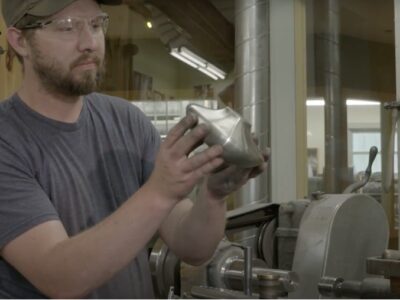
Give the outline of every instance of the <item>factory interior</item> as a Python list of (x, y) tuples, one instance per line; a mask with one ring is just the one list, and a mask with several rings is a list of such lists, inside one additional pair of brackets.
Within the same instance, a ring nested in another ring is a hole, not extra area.
[[(123, 0), (121, 5), (102, 7), (110, 15), (110, 27), (106, 37), (107, 55), (107, 71), (99, 92), (123, 98), (142, 109), (163, 137), (185, 115), (187, 105), (193, 103), (217, 110), (229, 107), (241, 115), (250, 125), (262, 148), (270, 148), (270, 157), (267, 170), (227, 199), (229, 210), (226, 217), (226, 235), (211, 260), (201, 266), (194, 267), (181, 262), (160, 239), (154, 238), (149, 246), (149, 257), (155, 294), (159, 298), (199, 298), (206, 299), (229, 298), (400, 298), (400, 286), (398, 147), (397, 131), (400, 85), (400, 0)], [(19, 63), (7, 49), (5, 35), (0, 34), (0, 99), (8, 98), (20, 84), (22, 73)], [(1, 20), (0, 31), (5, 32), (5, 25)]]

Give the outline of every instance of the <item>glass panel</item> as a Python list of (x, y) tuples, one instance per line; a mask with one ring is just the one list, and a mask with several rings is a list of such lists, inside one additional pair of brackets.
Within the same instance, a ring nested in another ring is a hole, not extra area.
[[(369, 158), (369, 154), (368, 153), (365, 153), (361, 154), (353, 154), (353, 167), (355, 177), (359, 172), (364, 172), (365, 170), (368, 165)], [(372, 172), (381, 172), (381, 154), (378, 154), (372, 168)]]
[[(358, 172), (365, 170), (368, 162), (368, 154), (370, 146), (377, 146), (381, 151), (381, 104), (396, 99), (395, 76), (394, 19), (394, 6), (392, 0), (374, 1), (342, 0), (307, 0), (307, 85), (308, 90), (307, 117), (307, 140), (309, 150), (315, 149), (318, 173), (309, 172), (309, 192), (315, 191), (315, 181), (320, 181), (323, 192), (338, 193), (358, 178), (352, 176)], [(381, 171), (381, 157), (379, 154), (373, 165), (373, 172)], [(328, 178), (336, 178), (332, 181), (324, 180), (324, 175)], [(397, 173), (397, 163), (394, 168)]]
[(382, 148), (380, 147), (381, 141), (381, 136), (380, 132), (354, 132), (353, 135), (352, 144), (353, 142), (353, 152), (368, 152), (371, 147), (375, 145), (378, 149)]
[[(188, 103), (196, 102), (204, 106), (217, 108), (218, 105), (233, 104), (233, 94), (226, 91), (233, 81), (234, 35), (233, 15), (234, 9), (233, 2), (216, 0), (195, 4), (190, 11), (186, 11), (182, 14), (182, 5), (174, 1), (165, 6), (156, 4), (149, 5), (139, 2), (133, 4), (129, 3), (117, 6), (103, 6), (104, 10), (110, 15), (110, 26), (107, 37), (107, 46), (108, 50), (106, 79), (101, 88), (102, 92), (127, 99), (144, 111), (150, 118), (163, 137), (185, 114), (185, 108)], [(193, 58), (184, 56), (190, 54), (200, 63), (205, 63), (209, 71), (201, 72), (198, 65), (193, 66)], [(205, 22), (200, 16), (206, 11), (208, 16), (206, 27), (199, 31), (199, 24)], [(221, 32), (216, 33), (213, 29), (217, 23)], [(219, 79), (221, 71), (226, 79)], [(209, 75), (216, 71), (219, 75)]]

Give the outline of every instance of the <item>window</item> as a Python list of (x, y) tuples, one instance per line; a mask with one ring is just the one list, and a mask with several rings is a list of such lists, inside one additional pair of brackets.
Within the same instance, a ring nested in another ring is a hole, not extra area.
[[(381, 132), (377, 129), (351, 129), (350, 132), (350, 143), (349, 147), (350, 151), (349, 160), (349, 165), (353, 167), (353, 172), (355, 175), (360, 172), (365, 170), (368, 164), (369, 158), (369, 151), (372, 146), (376, 146), (379, 151), (377, 156), (372, 166), (372, 172), (382, 172), (381, 159)], [(395, 137), (394, 172), (397, 173), (397, 134)]]

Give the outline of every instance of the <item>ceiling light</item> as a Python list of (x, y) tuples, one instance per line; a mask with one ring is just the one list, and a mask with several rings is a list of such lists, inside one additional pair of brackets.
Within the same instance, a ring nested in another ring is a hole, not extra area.
[(226, 73), (218, 68), (212, 65), (208, 64), (207, 63), (207, 67), (206, 69), (210, 72), (214, 74), (221, 79), (225, 79), (226, 75)]
[(309, 99), (306, 101), (306, 105), (309, 106), (323, 106), (325, 105), (325, 101), (322, 99)]
[(172, 49), (170, 52), (171, 55), (185, 63), (196, 69), (198, 69), (198, 66), (194, 63), (189, 60), (180, 54), (176, 49)]
[(211, 72), (207, 69), (203, 68), (199, 67), (201, 68), (198, 68), (198, 70), (207, 75), (215, 80), (218, 80), (219, 78), (219, 77)]
[[(359, 99), (347, 99), (346, 101), (346, 105), (349, 106), (379, 106), (380, 104), (380, 102), (371, 100)], [(306, 105), (309, 106), (324, 106), (325, 104), (325, 102), (323, 98), (312, 98), (314, 99), (309, 99), (306, 101)]]
[(360, 99), (347, 99), (346, 102), (347, 105), (350, 106), (380, 106), (381, 103), (377, 101), (366, 100)]
[(226, 79), (226, 73), (212, 64), (208, 62), (191, 51), (184, 47), (174, 48), (170, 50), (170, 54), (176, 58), (207, 75), (215, 80), (222, 79)]
[(146, 26), (150, 29), (154, 28), (153, 27), (153, 25), (151, 21), (147, 21), (146, 24)]
[(195, 54), (191, 51), (184, 47), (181, 47), (179, 50), (180, 54), (194, 63), (200, 66), (201, 67), (205, 68), (207, 65), (206, 61)]

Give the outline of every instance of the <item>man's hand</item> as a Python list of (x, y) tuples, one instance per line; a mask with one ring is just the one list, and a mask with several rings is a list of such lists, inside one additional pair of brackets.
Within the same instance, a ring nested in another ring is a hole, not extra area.
[(205, 182), (208, 193), (215, 198), (222, 199), (229, 195), (231, 193), (237, 190), (245, 184), (248, 180), (257, 176), (265, 170), (267, 166), (267, 162), (269, 158), (269, 148), (263, 154), (264, 159), (264, 163), (257, 167), (244, 169), (239, 167), (235, 165), (227, 165), (213, 174), (209, 175)]
[[(204, 124), (196, 126), (197, 122), (197, 118), (192, 115), (188, 115), (181, 120), (178, 124), (171, 129), (162, 145), (156, 159), (154, 170), (147, 184), (151, 186), (161, 197), (169, 199), (174, 202), (182, 200), (189, 194), (200, 179), (209, 174), (217, 168), (222, 165), (223, 161), (221, 157), (223, 150), (222, 146), (218, 145), (213, 146), (201, 152), (189, 157), (189, 154), (196, 148), (201, 145), (209, 132), (208, 128)], [(190, 129), (191, 131), (185, 134)]]

